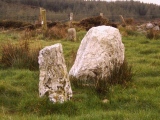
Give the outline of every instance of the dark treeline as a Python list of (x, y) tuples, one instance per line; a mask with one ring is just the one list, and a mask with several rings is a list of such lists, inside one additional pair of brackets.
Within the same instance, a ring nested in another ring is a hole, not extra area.
[[(93, 1), (75, 0), (0, 0), (1, 3), (11, 5), (15, 4), (29, 6), (33, 8), (33, 6), (39, 8), (37, 7), (42, 7), (46, 9), (54, 14), (58, 14), (60, 17), (60, 14), (65, 15), (63, 14), (68, 14), (71, 12), (73, 12), (75, 16), (75, 19), (79, 20), (80, 19), (91, 16), (96, 16), (100, 14), (98, 13), (103, 13), (105, 17), (113, 21), (117, 21), (115, 20), (118, 19), (119, 15), (123, 15), (125, 17), (130, 18), (150, 20), (152, 19), (159, 18), (160, 16), (160, 6), (152, 4), (147, 4), (136, 1), (130, 0), (129, 2), (128, 0), (124, 1), (118, 1), (112, 2), (100, 1), (91, 0)], [(1, 11), (1, 16), (2, 16), (5, 10), (5, 9), (0, 8), (2, 12)], [(9, 8), (15, 9), (17, 8), (8, 7), (9, 10)], [(28, 12), (32, 12), (30, 11), (25, 11)], [(34, 13), (37, 14), (37, 12)]]

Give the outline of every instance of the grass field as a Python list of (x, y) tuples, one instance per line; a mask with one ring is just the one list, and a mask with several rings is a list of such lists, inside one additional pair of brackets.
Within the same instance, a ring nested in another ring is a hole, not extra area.
[[(73, 92), (74, 94), (72, 100), (64, 103), (65, 104), (53, 104), (49, 101), (47, 97), (39, 98), (38, 93), (39, 71), (32, 71), (25, 69), (20, 69), (10, 68), (6, 69), (0, 68), (0, 119), (3, 120), (159, 120), (160, 118), (160, 55), (160, 39), (156, 40), (151, 40), (147, 39), (144, 35), (140, 35), (136, 36), (127, 36), (123, 37), (123, 42), (125, 46), (125, 55), (128, 62), (133, 68), (133, 82), (126, 87), (118, 85), (111, 86), (109, 91), (103, 99), (108, 98), (109, 102), (103, 104), (101, 97), (92, 89), (78, 87), (72, 86)], [(66, 61), (68, 64), (68, 70), (69, 70), (73, 61), (70, 58), (74, 52), (78, 49), (80, 42), (86, 32), (81, 31), (77, 33), (78, 38), (78, 42), (72, 42), (64, 40), (51, 40), (39, 39), (35, 41), (33, 37), (29, 42), (32, 48), (39, 45), (43, 47), (49, 45), (57, 43), (62, 43), (65, 57)], [(5, 43), (10, 42), (15, 43), (19, 41), (19, 35), (16, 33), (9, 33), (7, 34), (0, 34), (0, 46)], [(0, 52), (1, 56), (3, 54)]]

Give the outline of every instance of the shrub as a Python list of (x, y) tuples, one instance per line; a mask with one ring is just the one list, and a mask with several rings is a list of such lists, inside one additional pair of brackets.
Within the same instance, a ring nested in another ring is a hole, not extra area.
[(132, 25), (134, 23), (134, 19), (132, 18), (126, 18), (125, 21), (127, 25)]
[(54, 38), (57, 39), (66, 38), (67, 34), (66, 29), (65, 27), (55, 26), (53, 27), (52, 28), (47, 30), (44, 34), (44, 37), (46, 37), (50, 39)]
[(148, 29), (146, 36), (146, 38), (151, 39), (159, 39), (160, 37), (160, 32), (159, 31), (151, 30), (153, 29), (149, 30)]
[(29, 29), (35, 29), (34, 25), (33, 25), (29, 23), (22, 22), (18, 21), (6, 20), (2, 20), (4, 21), (0, 21), (0, 27), (9, 28), (19, 28), (23, 27), (21, 28), (28, 26)]
[(66, 38), (67, 34), (67, 30), (65, 25), (64, 24), (56, 23), (51, 23), (48, 25), (50, 25), (47, 30), (44, 30), (40, 28), (40, 29), (33, 30), (28, 28), (25, 29), (21, 35), (21, 39), (28, 40), (32, 38), (33, 37), (37, 38), (36, 39), (41, 35), (42, 37), (40, 38), (45, 39), (45, 38), (48, 39), (59, 39)]
[(136, 36), (140, 33), (137, 32), (133, 26), (126, 26), (125, 29), (126, 34), (132, 36)]
[(1, 62), (5, 68), (6, 67), (21, 68), (27, 68), (32, 70), (34, 69), (38, 69), (38, 55), (40, 48), (38, 48), (34, 50), (30, 50), (29, 46), (29, 42), (26, 40), (24, 41), (22, 41), (17, 44), (8, 43), (3, 45), (2, 46), (2, 55)]
[(95, 16), (97, 17), (92, 17), (84, 19), (80, 21), (79, 26), (82, 26), (88, 31), (91, 27), (103, 25), (108, 25), (108, 21), (109, 22), (107, 19), (103, 18), (100, 16)]
[(25, 29), (22, 33), (21, 35), (21, 39), (24, 40), (28, 40), (32, 38), (32, 37), (36, 37), (38, 34), (36, 30)]

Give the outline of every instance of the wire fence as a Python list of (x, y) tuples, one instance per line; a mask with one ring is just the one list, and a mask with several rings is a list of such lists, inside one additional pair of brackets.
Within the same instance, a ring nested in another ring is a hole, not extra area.
[[(35, 21), (39, 20), (40, 11), (39, 10), (41, 6), (45, 6), (46, 3), (38, 0), (36, 0), (33, 2), (35, 6), (20, 4), (22, 2), (17, 2), (15, 5), (15, 2), (10, 4), (4, 1), (1, 1), (0, 12), (1, 10), (0, 16), (0, 20), (7, 20), (20, 21), (32, 23), (35, 23)], [(108, 19), (108, 20), (113, 22), (117, 22), (121, 21), (119, 15), (120, 12), (119, 11), (115, 13), (115, 12), (104, 10), (100, 7), (96, 6), (98, 2), (93, 2), (93, 6), (95, 11), (89, 11), (89, 9), (87, 7), (86, 9), (82, 8), (82, 10), (83, 11), (78, 11), (81, 10), (81, 9), (77, 8), (80, 7), (76, 4), (74, 4), (72, 9), (66, 9), (66, 10), (62, 12), (58, 12), (50, 11), (48, 8), (47, 13), (47, 21), (50, 21), (55, 22), (53, 21), (65, 22), (69, 21), (69, 13), (72, 12), (73, 12), (74, 15), (73, 20), (78, 21), (82, 20), (82, 19), (100, 15), (99, 11), (103, 12), (104, 18)], [(153, 11), (149, 11), (152, 13), (148, 13), (149, 15), (140, 16), (140, 15), (129, 14), (129, 12), (125, 11), (123, 11), (123, 14), (122, 14), (124, 18), (132, 18), (136, 20), (148, 20), (150, 21), (154, 19), (160, 18), (160, 12), (159, 14), (155, 14)], [(25, 1), (24, 3), (26, 3)], [(125, 12), (127, 13), (124, 13)]]
[[(0, 30), (0, 34), (6, 33), (14, 31), (18, 31), (19, 30), (28, 28), (34, 25), (33, 24), (35, 24), (38, 19), (39, 21), (40, 16), (39, 13), (38, 15), (34, 15), (18, 16), (10, 17), (12, 16), (4, 16), (0, 15), (0, 20), (9, 20), (25, 22), (32, 23), (32, 24), (17, 28), (11, 29), (6, 29)], [(47, 21), (56, 22), (62, 22), (64, 23), (70, 21), (70, 15), (68, 14), (53, 14), (49, 13), (48, 15), (47, 13)], [(150, 16), (143, 16), (129, 15), (125, 15), (122, 17), (127, 18), (131, 18), (137, 20), (137, 17), (140, 24), (140, 22), (142, 23), (145, 21), (143, 20), (151, 21), (158, 20), (160, 24), (160, 15), (154, 16), (148, 15)], [(100, 15), (101, 14), (94, 15), (90, 16), (92, 15), (82, 14), (77, 14), (79, 15), (74, 14), (74, 20), (79, 21), (86, 18), (95, 17)], [(112, 22), (122, 22), (120, 18), (120, 15), (106, 15), (102, 14), (105, 16), (102, 16)], [(146, 24), (146, 21), (145, 22)]]
[[(0, 20), (6, 20), (21, 21), (30, 23), (34, 24), (38, 19), (39, 21), (39, 14), (35, 15), (31, 15), (17, 16), (10, 16), (0, 15)], [(47, 21), (58, 22), (65, 22), (69, 21), (69, 14), (53, 14), (49, 13), (48, 15), (47, 13)], [(127, 18), (131, 18), (137, 20), (146, 20), (151, 21), (155, 19), (159, 19), (158, 18), (160, 19), (160, 15), (154, 16), (150, 15), (148, 16), (144, 16), (128, 15), (130, 16), (125, 15), (122, 17)], [(73, 18), (75, 21), (79, 21), (85, 18), (93, 17), (98, 16), (99, 16), (99, 14), (95, 15), (78, 14), (76, 15), (75, 13)], [(112, 22), (117, 22), (121, 21), (119, 16), (121, 15), (104, 15), (104, 19), (105, 18)]]

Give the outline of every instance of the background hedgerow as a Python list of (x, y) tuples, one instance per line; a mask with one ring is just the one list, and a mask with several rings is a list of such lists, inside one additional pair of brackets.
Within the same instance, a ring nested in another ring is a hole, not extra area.
[(28, 27), (30, 29), (35, 29), (34, 25), (30, 23), (18, 21), (12, 20), (0, 20), (0, 27), (9, 28), (16, 29), (16, 28), (20, 29), (18, 28), (25, 29), (23, 28)]

